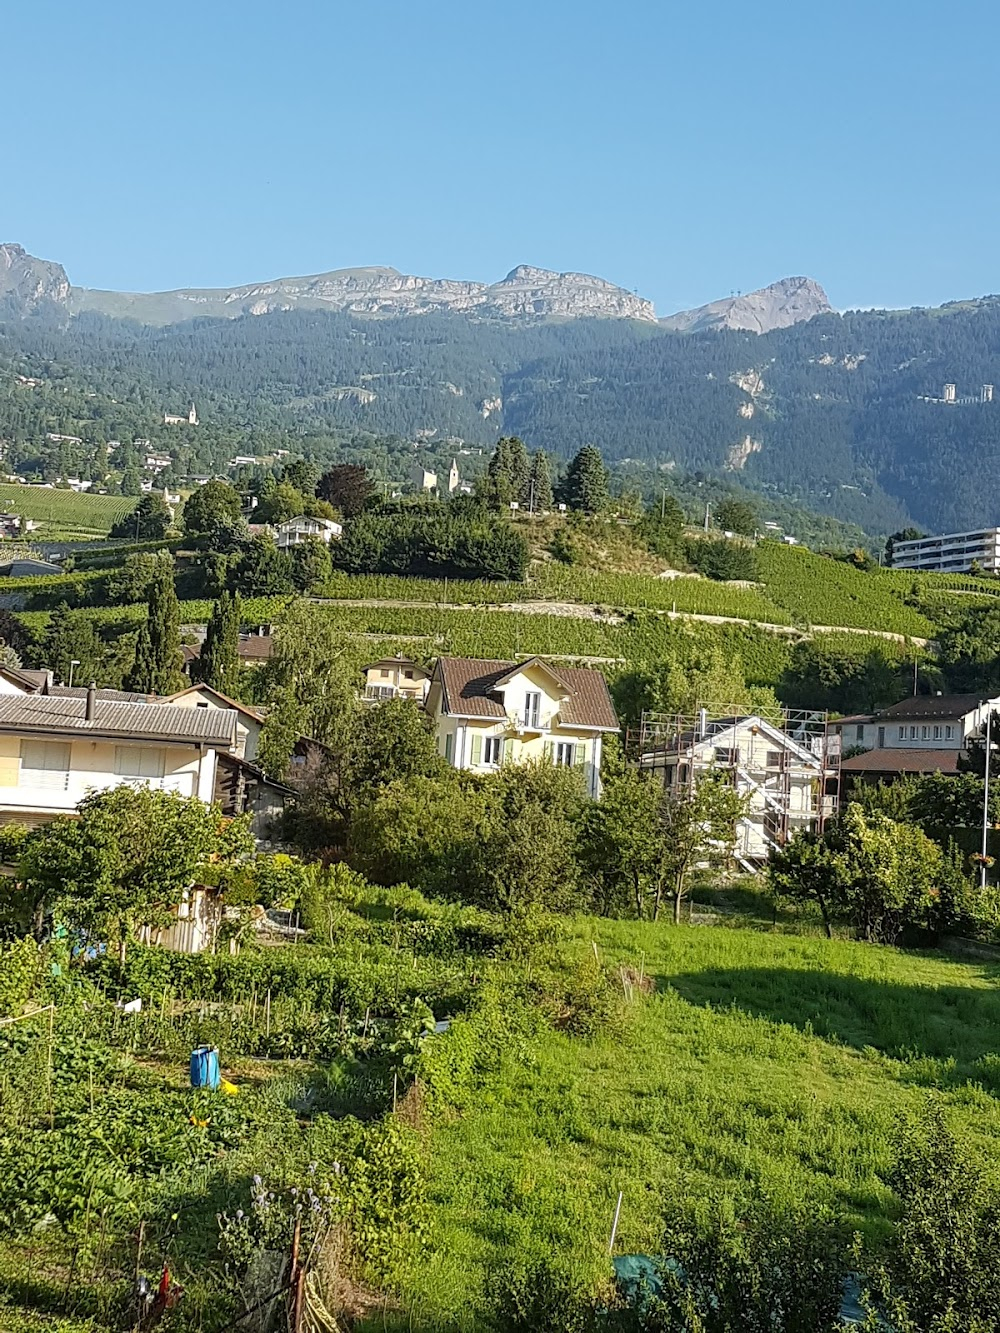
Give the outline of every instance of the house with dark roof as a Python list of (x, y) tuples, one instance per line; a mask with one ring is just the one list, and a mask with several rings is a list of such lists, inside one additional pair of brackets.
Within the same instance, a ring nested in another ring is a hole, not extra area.
[(889, 781), (907, 775), (937, 772), (954, 773), (958, 771), (958, 762), (970, 739), (981, 732), (989, 713), (1000, 709), (1000, 697), (989, 698), (982, 694), (916, 695), (875, 713), (844, 718), (831, 725), (841, 734), (844, 751), (863, 748), (843, 760), (841, 771), (845, 780), (868, 782)]
[(134, 701), (101, 697), (109, 693), (93, 689), (56, 694), (0, 694), (0, 822), (42, 823), (58, 815), (72, 814), (86, 794), (126, 784), (147, 786), (212, 802), (215, 796), (219, 756), (235, 746), (237, 713), (232, 709), (182, 710), (161, 702)]
[(440, 753), (455, 767), (485, 774), (497, 771), (504, 764), (546, 759), (557, 765), (575, 768), (579, 771), (592, 798), (600, 795), (600, 767), (603, 736), (620, 729), (604, 677), (594, 669), (557, 666), (535, 656), (518, 662), (441, 657), (434, 667), (424, 707), (434, 722)]

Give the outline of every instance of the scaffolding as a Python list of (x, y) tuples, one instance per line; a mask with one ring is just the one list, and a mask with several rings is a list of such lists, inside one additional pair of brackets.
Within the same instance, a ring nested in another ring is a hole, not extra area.
[(747, 871), (760, 869), (770, 851), (784, 846), (794, 833), (803, 830), (821, 831), (839, 807), (841, 738), (831, 727), (827, 712), (785, 709), (755, 713), (743, 706), (703, 704), (692, 713), (643, 712), (640, 726), (626, 732), (626, 753), (630, 762), (661, 780), (667, 789), (681, 795), (709, 772), (722, 773), (748, 800), (747, 814), (738, 822), (735, 856)]

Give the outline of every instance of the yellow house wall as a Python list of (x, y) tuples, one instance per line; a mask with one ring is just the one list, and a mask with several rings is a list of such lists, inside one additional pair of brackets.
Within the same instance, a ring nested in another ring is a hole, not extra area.
[[(252, 762), (256, 756), (261, 724), (241, 713), (237, 713), (236, 734), (237, 740), (235, 754)], [(193, 708), (203, 704), (214, 710), (225, 710), (229, 706), (220, 702), (209, 692), (195, 691), (173, 701), (172, 706)]]

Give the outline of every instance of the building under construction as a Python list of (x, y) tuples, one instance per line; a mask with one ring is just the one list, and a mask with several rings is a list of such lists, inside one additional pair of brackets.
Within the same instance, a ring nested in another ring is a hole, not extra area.
[(747, 871), (760, 869), (772, 849), (784, 846), (797, 830), (819, 830), (838, 809), (841, 739), (829, 726), (827, 713), (810, 710), (784, 710), (776, 716), (753, 714), (739, 708), (704, 706), (692, 714), (644, 713), (640, 727), (627, 735), (628, 754), (642, 771), (658, 776), (669, 790), (684, 791), (708, 773), (724, 773), (740, 793), (749, 797), (747, 813), (738, 823), (734, 856)]

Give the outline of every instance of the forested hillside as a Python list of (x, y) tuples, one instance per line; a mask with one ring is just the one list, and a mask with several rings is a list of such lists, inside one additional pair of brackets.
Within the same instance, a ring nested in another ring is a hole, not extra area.
[[(1000, 381), (1000, 302), (991, 299), (933, 310), (831, 314), (761, 336), (732, 330), (680, 335), (647, 323), (598, 319), (528, 323), (478, 322), (461, 314), (379, 319), (336, 313), (293, 311), (227, 320), (202, 319), (158, 329), (90, 314), (67, 321), (50, 313), (0, 324), (0, 359), (45, 386), (69, 375), (75, 392), (104, 395), (120, 404), (115, 429), (126, 430), (137, 406), (175, 412), (196, 398), (204, 428), (200, 437), (179, 432), (193, 468), (219, 464), (199, 442), (224, 427), (226, 450), (253, 432), (395, 436), (404, 439), (491, 445), (500, 434), (513, 434), (564, 459), (592, 440), (610, 462), (629, 460), (651, 476), (658, 469), (731, 476), (748, 488), (803, 503), (881, 534), (907, 523), (943, 530), (996, 522), (1000, 513), (1000, 400), (980, 402), (982, 385)], [(23, 427), (29, 393), (12, 385), (0, 399), (0, 434), (9, 437)], [(957, 385), (957, 403), (939, 402), (945, 382)]]

